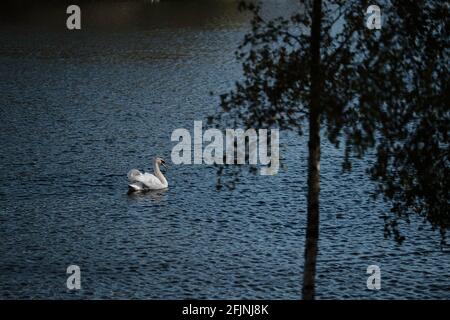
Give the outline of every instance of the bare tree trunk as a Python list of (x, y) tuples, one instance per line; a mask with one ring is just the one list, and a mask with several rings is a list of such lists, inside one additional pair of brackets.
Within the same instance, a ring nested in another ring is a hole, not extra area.
[(305, 300), (313, 300), (315, 297), (315, 284), (316, 262), (318, 251), (319, 227), (319, 204), (320, 182), (320, 119), (321, 109), (320, 102), (321, 82), (320, 65), (321, 61), (320, 56), (320, 45), (322, 0), (314, 0), (311, 35), (311, 89), (310, 108), (309, 123), (309, 137), (308, 148), (309, 152), (308, 169), (307, 228), (306, 233), (304, 273), (302, 293)]

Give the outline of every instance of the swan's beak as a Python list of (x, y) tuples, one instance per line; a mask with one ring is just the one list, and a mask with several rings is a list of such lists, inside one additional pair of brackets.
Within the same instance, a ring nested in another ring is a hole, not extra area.
[(168, 167), (165, 163), (161, 162), (161, 164), (167, 171), (168, 169)]

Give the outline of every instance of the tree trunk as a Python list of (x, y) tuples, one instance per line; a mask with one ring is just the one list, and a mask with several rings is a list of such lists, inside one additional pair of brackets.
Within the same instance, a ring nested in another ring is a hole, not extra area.
[(318, 251), (319, 227), (319, 203), (320, 181), (320, 121), (321, 107), (320, 102), (321, 82), (320, 65), (321, 61), (320, 56), (321, 12), (322, 0), (314, 0), (312, 21), (311, 38), (311, 92), (310, 103), (309, 126), (309, 136), (308, 149), (309, 153), (308, 166), (307, 224), (305, 250), (305, 259), (303, 283), (302, 293), (305, 300), (313, 300), (315, 297), (315, 284), (316, 262)]

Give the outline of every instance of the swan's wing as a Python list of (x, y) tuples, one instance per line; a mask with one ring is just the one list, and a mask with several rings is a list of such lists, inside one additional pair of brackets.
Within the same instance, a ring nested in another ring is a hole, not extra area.
[(128, 190), (129, 193), (143, 191), (145, 191), (146, 188), (145, 187), (142, 183), (138, 182), (133, 182), (128, 185), (129, 189)]
[(157, 189), (161, 188), (162, 184), (160, 180), (155, 176), (152, 174), (148, 173), (144, 173), (136, 177), (136, 181), (140, 182), (146, 186), (144, 187), (146, 187), (150, 189)]
[(142, 175), (142, 174), (139, 170), (135, 169), (133, 169), (129, 171), (127, 175), (129, 181), (132, 182), (139, 181), (136, 179)]

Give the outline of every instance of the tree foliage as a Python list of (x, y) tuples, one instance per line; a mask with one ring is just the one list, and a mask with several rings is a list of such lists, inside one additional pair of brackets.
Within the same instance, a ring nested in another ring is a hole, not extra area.
[[(322, 135), (335, 145), (345, 148), (344, 169), (351, 170), (351, 156), (363, 157), (369, 150), (374, 150), (374, 163), (368, 170), (370, 177), (377, 182), (378, 190), (393, 206), (385, 218), (385, 234), (394, 236), (401, 243), (403, 239), (397, 227), (399, 218), (408, 221), (409, 214), (417, 214), (441, 231), (442, 242), (450, 225), (449, 210), (449, 117), (449, 26), (448, 19), (450, 7), (448, 2), (437, 0), (380, 0), (376, 3), (382, 10), (382, 30), (371, 30), (366, 27), (366, 10), (373, 1), (349, 0), (323, 0), (320, 48), (321, 63), (318, 76), (320, 80), (320, 116)], [(311, 47), (312, 1), (300, 1), (301, 9), (288, 17), (264, 20), (259, 3), (240, 1), (240, 8), (252, 12), (251, 30), (245, 37), (236, 54), (243, 66), (243, 78), (237, 82), (234, 89), (220, 97), (222, 112), (213, 119), (220, 123), (231, 121), (248, 128), (275, 127), (297, 131), (301, 136), (307, 127), (311, 104)]]

